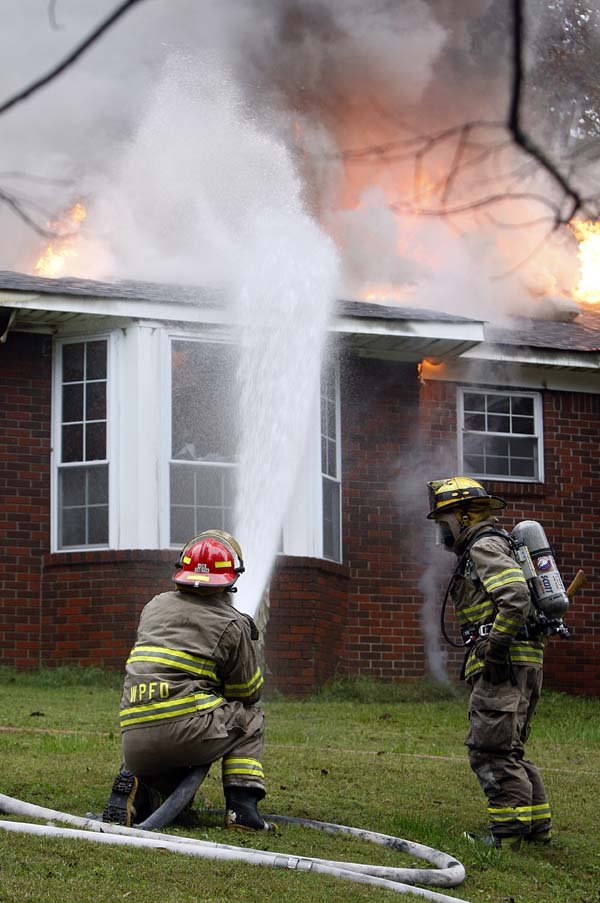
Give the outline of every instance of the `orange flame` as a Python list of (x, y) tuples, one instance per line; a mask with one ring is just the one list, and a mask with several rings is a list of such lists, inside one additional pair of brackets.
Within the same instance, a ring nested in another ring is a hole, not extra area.
[(573, 221), (570, 225), (579, 243), (578, 256), (580, 273), (578, 282), (573, 292), (573, 296), (576, 300), (588, 303), (600, 303), (600, 221)]
[(65, 274), (65, 269), (69, 260), (78, 256), (78, 252), (75, 246), (75, 237), (80, 230), (81, 224), (88, 214), (83, 202), (77, 201), (64, 215), (61, 219), (49, 223), (49, 227), (56, 233), (56, 237), (51, 239), (43, 253), (37, 261), (34, 267), (35, 273), (43, 277), (56, 278)]

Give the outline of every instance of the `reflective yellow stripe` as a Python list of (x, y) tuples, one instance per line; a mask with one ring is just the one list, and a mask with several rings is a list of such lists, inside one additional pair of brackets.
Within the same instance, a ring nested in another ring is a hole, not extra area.
[(262, 764), (259, 760), (231, 757), (226, 757), (223, 762), (222, 770), (223, 776), (229, 776), (234, 774), (264, 777), (264, 773)]
[(510, 657), (513, 662), (543, 663), (544, 650), (542, 649), (519, 644), (512, 644), (510, 647)]
[(522, 620), (517, 620), (508, 617), (500, 613), (499, 613), (496, 618), (495, 624), (499, 621), (506, 624), (515, 626), (519, 629), (522, 625)]
[(521, 576), (516, 576), (508, 577), (502, 580), (499, 580), (485, 587), (486, 591), (489, 593), (502, 587), (507, 585), (516, 584), (523, 584), (527, 585), (527, 582), (521, 571)]
[(522, 812), (530, 812), (532, 808), (531, 804), (526, 806), (510, 807), (488, 807), (488, 813), (492, 814), (493, 813), (502, 814)]
[(260, 667), (259, 667), (252, 677), (246, 682), (239, 684), (235, 684), (225, 683), (224, 688), (226, 694), (231, 694), (242, 697), (251, 695), (259, 689), (264, 682)]
[(467, 608), (456, 610), (456, 616), (458, 621), (461, 625), (467, 622), (473, 622), (482, 620), (493, 616), (494, 610), (492, 601), (486, 598), (474, 605)]
[(138, 661), (159, 663), (168, 665), (174, 668), (191, 674), (209, 677), (217, 681), (215, 661), (187, 653), (165, 647), (142, 644), (133, 648), (127, 660), (127, 664)]
[(538, 820), (551, 819), (551, 810), (549, 805), (542, 807), (531, 807), (534, 809), (541, 808), (541, 811), (537, 812), (532, 812), (532, 820)]
[(483, 586), (487, 590), (498, 581), (510, 575), (523, 577), (523, 570), (519, 567), (511, 567), (489, 577), (482, 581)]
[(498, 614), (495, 619), (493, 625), (493, 629), (510, 636), (514, 636), (517, 634), (523, 623), (522, 621), (517, 621), (502, 615), (503, 614)]
[(215, 568), (220, 569), (218, 568), (231, 567), (232, 565), (232, 561), (219, 561), (215, 562)]
[(138, 706), (122, 709), (119, 715), (121, 727), (161, 720), (168, 718), (175, 718), (214, 708), (223, 702), (223, 698), (210, 694), (194, 694), (163, 702)]

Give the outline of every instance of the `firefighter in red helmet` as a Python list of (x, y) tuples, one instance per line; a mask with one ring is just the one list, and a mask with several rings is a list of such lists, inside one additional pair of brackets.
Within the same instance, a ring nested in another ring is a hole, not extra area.
[(251, 618), (232, 607), (231, 595), (244, 568), (240, 546), (232, 536), (220, 530), (208, 530), (194, 537), (183, 547), (172, 578), (177, 589), (155, 596), (142, 610), (135, 644), (126, 662), (126, 674), (120, 708), (123, 763), (103, 812), (103, 820), (123, 824), (141, 823), (180, 782), (189, 768), (221, 760), (227, 827), (266, 830), (272, 828), (259, 814), (256, 803), (265, 796), (263, 768), (261, 761), (263, 742), (263, 712), (258, 705), (263, 679), (256, 652), (257, 629)]

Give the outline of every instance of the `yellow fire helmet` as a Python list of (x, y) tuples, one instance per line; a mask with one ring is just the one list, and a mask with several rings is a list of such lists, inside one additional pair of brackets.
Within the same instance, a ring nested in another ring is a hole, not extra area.
[(477, 501), (484, 502), (492, 509), (496, 510), (506, 508), (506, 502), (498, 497), (491, 496), (479, 482), (471, 478), (460, 476), (456, 476), (447, 479), (431, 481), (427, 483), (430, 507), (430, 511), (426, 518), (434, 519), (437, 514), (458, 506), (462, 503)]

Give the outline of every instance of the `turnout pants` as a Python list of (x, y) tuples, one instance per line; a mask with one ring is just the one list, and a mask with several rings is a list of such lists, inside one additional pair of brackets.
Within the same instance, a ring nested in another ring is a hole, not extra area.
[(542, 778), (537, 767), (525, 757), (525, 745), (530, 733), (531, 723), (541, 691), (542, 669), (526, 666), (514, 666), (515, 685), (510, 681), (497, 685), (486, 683), (479, 674), (472, 679), (469, 712), (470, 725), (466, 740), (470, 764), (488, 800), (488, 826), (495, 837), (519, 834), (535, 836), (551, 828), (551, 813)]
[(222, 778), (224, 787), (231, 786), (251, 787), (258, 791), (259, 798), (264, 797), (264, 776), (261, 761), (263, 745), (264, 715), (259, 706), (244, 706), (240, 701), (228, 702), (214, 710), (167, 723), (125, 730), (121, 736), (124, 765), (145, 783), (166, 795), (172, 792), (190, 767), (207, 764), (222, 758)]

